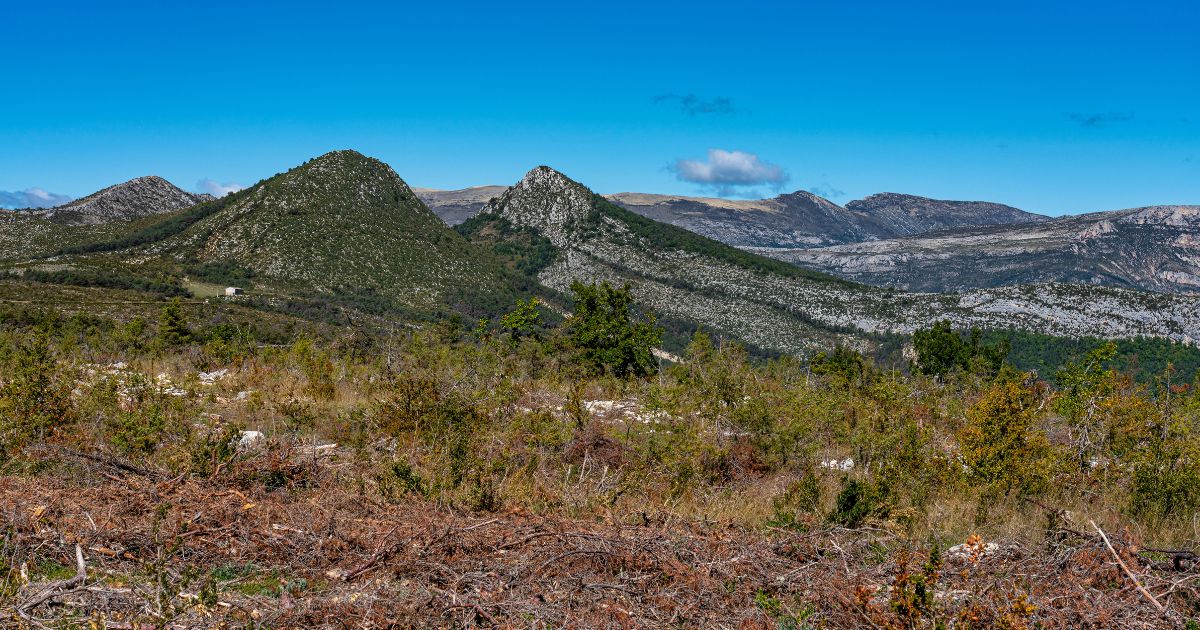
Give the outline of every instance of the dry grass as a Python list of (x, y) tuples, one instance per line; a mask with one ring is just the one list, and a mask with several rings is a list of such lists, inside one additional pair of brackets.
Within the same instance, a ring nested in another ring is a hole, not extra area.
[[(1136, 589), (1097, 536), (1064, 523), (1039, 544), (978, 544), (943, 552), (943, 564), (923, 570), (931, 551), (876, 526), (850, 530), (810, 523), (810, 530), (751, 530), (726, 524), (686, 521), (663, 514), (613, 511), (591, 520), (535, 515), (522, 509), (475, 514), (418, 501), (381, 502), (348, 452), (316, 457), (299, 446), (275, 443), (273, 448), (245, 458), (214, 479), (199, 480), (151, 470), (135, 473), (95, 460), (47, 455), (49, 469), (36, 476), (0, 479), (0, 510), (4, 524), (4, 560), (11, 569), (4, 585), (8, 627), (89, 623), (111, 628), (262, 626), (267, 627), (797, 627), (932, 627), (938, 619), (958, 627), (1152, 628), (1181, 626), (1200, 602), (1200, 574), (1190, 561), (1141, 553), (1122, 533), (1108, 532), (1123, 560), (1166, 610), (1162, 613)], [(73, 565), (76, 544), (87, 558), (87, 582), (21, 611)]]

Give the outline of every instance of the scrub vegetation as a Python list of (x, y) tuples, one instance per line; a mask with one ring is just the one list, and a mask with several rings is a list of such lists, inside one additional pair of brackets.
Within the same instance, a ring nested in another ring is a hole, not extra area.
[(737, 344), (697, 333), (676, 363), (651, 356), (661, 331), (621, 286), (576, 284), (565, 320), (531, 297), (492, 320), (443, 319), (401, 329), (324, 326), (282, 313), (268, 317), (240, 304), (204, 305), (175, 299), (119, 316), (0, 306), (0, 508), (6, 524), (0, 539), (0, 603), (26, 624), (126, 627), (404, 625), (856, 627), (1182, 627), (1200, 617), (1195, 549), (1200, 498), (1200, 399), (1194, 375), (1166, 369), (1146, 383), (1117, 368), (1115, 343), (1091, 349), (1052, 375), (1021, 372), (986, 337), (940, 325), (918, 332), (913, 371), (886, 369), (844, 345), (802, 359), (755, 359)]

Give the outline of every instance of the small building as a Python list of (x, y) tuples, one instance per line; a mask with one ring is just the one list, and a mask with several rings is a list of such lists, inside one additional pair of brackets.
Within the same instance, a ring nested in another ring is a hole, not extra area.
[(225, 297), (231, 297), (244, 295), (244, 289), (237, 287), (227, 287), (225, 290)]

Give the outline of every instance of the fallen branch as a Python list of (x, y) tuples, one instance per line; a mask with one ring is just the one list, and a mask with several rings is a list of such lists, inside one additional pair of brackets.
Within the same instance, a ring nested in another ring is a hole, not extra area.
[(133, 474), (151, 479), (157, 479), (161, 475), (155, 471), (135, 466), (112, 457), (88, 453), (72, 449), (59, 445), (49, 445), (49, 447), (63, 454), (112, 467), (120, 471)]
[(1142, 585), (1118, 554), (1105, 533), (1094, 521), (1090, 521), (1090, 523), (1100, 536), (1110, 552), (1124, 572), (1134, 584), (1135, 588), (1161, 612), (1165, 611), (1164, 606), (1146, 589)]
[(454, 610), (459, 609), (469, 609), (495, 627), (501, 626), (492, 614), (487, 613), (481, 605), (477, 603), (470, 603), (468, 604), (461, 604), (453, 605), (447, 608), (442, 613), (442, 617)]
[(70, 578), (53, 582), (45, 587), (39, 595), (22, 604), (17, 607), (18, 614), (24, 618), (28, 619), (27, 612), (33, 608), (58, 596), (75, 590), (83, 585), (87, 579), (86, 565), (81, 546), (76, 543), (75, 548), (77, 574)]
[[(407, 544), (413, 539), (409, 538), (401, 542), (388, 546), (382, 546), (363, 563), (354, 569), (342, 575), (341, 578), (344, 581), (350, 581), (386, 560), (390, 555), (396, 551), (402, 546)], [(394, 533), (397, 528), (396, 526), (384, 536), (384, 542)]]

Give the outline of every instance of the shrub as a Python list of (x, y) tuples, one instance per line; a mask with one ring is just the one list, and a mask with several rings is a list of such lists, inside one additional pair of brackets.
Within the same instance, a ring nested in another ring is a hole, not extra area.
[(1048, 480), (1051, 472), (1051, 447), (1046, 436), (1036, 425), (1041, 415), (1041, 403), (1045, 396), (1044, 386), (1009, 380), (993, 384), (968, 411), (966, 424), (959, 435), (963, 459), (972, 476), (988, 484), (995, 484), (1006, 492), (1015, 490), (1022, 494), (1032, 494), (1040, 491)]
[(578, 282), (573, 283), (572, 290), (575, 294), (575, 314), (568, 323), (569, 341), (583, 363), (596, 373), (608, 373), (620, 377), (649, 375), (657, 370), (657, 363), (651, 351), (661, 341), (662, 330), (658, 328), (652, 315), (639, 322), (632, 313), (633, 299), (629, 285), (617, 289), (606, 281), (599, 284), (584, 285)]
[(12, 450), (21, 448), (30, 440), (43, 440), (72, 421), (73, 411), (67, 386), (60, 380), (56, 363), (45, 334), (40, 333), (27, 340), (18, 343), (10, 359), (7, 374), (0, 383), (0, 460)]
[(122, 411), (108, 421), (109, 439), (118, 450), (128, 455), (137, 454), (148, 455), (154, 452), (163, 436), (167, 423), (163, 409), (156, 404), (140, 411)]
[(830, 521), (852, 528), (860, 526), (868, 517), (886, 517), (890, 511), (890, 507), (886, 501), (888, 493), (887, 488), (877, 483), (873, 483), (851, 479), (847, 479), (844, 483), (842, 489), (836, 499), (834, 509), (829, 516)]

